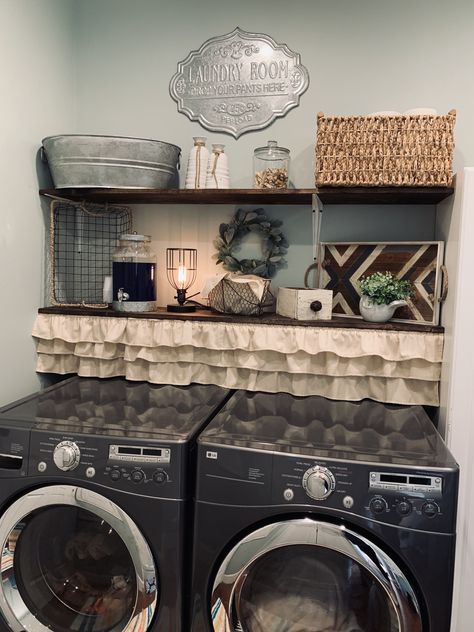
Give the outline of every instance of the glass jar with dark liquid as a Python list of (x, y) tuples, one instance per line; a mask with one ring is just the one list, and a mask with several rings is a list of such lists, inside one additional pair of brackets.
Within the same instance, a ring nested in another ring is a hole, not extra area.
[(120, 238), (118, 247), (112, 257), (113, 267), (112, 271), (113, 283), (113, 309), (120, 311), (139, 312), (152, 311), (156, 309), (156, 288), (155, 284), (156, 256), (150, 249), (151, 236), (134, 234), (123, 234)]

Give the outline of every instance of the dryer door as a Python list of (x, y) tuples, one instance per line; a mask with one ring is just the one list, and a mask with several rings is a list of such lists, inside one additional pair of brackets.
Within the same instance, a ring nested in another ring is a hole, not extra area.
[(27, 630), (31, 632), (122, 632), (134, 630), (145, 631), (149, 626), (157, 601), (157, 584), (155, 567), (151, 552), (142, 534), (127, 514), (104, 496), (77, 486), (57, 485), (37, 489), (19, 498), (3, 515), (0, 522), (0, 541), (2, 548), (0, 575), (0, 611), (13, 632)]
[(239, 542), (224, 559), (217, 573), (212, 592), (211, 615), (215, 632), (422, 632), (422, 624), (419, 606), (413, 589), (401, 570), (382, 550), (365, 538), (344, 527), (306, 518), (283, 521), (258, 529)]

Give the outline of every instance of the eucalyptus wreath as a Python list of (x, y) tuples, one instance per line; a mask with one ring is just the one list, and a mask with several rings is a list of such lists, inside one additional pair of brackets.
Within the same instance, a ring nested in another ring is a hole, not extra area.
[[(254, 274), (266, 278), (272, 278), (279, 268), (286, 264), (285, 256), (289, 245), (288, 241), (281, 231), (282, 221), (269, 218), (262, 207), (254, 210), (248, 210), (238, 209), (229, 224), (223, 223), (219, 225), (219, 236), (213, 241), (218, 253), (214, 255), (217, 264), (222, 263), (225, 269), (229, 271), (247, 274)], [(261, 238), (263, 259), (238, 259), (234, 254), (239, 248), (244, 238), (251, 233), (255, 233)]]

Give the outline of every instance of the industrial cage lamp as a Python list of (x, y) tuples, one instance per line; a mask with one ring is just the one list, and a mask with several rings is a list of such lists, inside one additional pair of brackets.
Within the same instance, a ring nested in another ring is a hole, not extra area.
[(178, 313), (187, 313), (196, 311), (196, 306), (185, 303), (191, 298), (186, 296), (187, 290), (192, 286), (196, 279), (197, 269), (197, 250), (188, 248), (167, 248), (166, 253), (166, 261), (167, 277), (170, 284), (176, 291), (177, 304), (167, 305), (167, 311)]

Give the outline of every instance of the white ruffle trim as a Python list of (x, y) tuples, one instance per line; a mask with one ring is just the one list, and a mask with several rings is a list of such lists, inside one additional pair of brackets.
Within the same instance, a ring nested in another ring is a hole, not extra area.
[(368, 398), (390, 403), (439, 405), (438, 384), (440, 376), (444, 335), (431, 333), (308, 327), (231, 323), (39, 314), (32, 333), (38, 341), (38, 371), (105, 377), (121, 375), (133, 380), (144, 380), (155, 383), (188, 384), (193, 382), (272, 392), (284, 391), (299, 395), (321, 395), (333, 399), (358, 400)]

